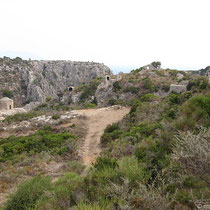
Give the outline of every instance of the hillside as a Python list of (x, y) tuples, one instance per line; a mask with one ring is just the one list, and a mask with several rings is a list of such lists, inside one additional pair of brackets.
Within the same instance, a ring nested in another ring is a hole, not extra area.
[(31, 60), (27, 61), (20, 58), (12, 59), (5, 57), (0, 59), (0, 99), (2, 95), (13, 96), (15, 102), (15, 106), (18, 107), (22, 106), (30, 102), (39, 102), (43, 103), (47, 97), (59, 98), (62, 92), (66, 90), (71, 86), (76, 86), (80, 85), (84, 83), (88, 83), (94, 78), (102, 76), (106, 74), (112, 74), (110, 69), (106, 66), (102, 64), (91, 62), (85, 62), (61, 61), (35, 61)]
[(157, 61), (153, 64), (133, 70), (127, 74), (114, 75), (110, 74), (102, 75), (85, 84), (77, 84), (72, 91), (64, 90), (60, 99), (49, 97), (34, 109), (30, 111), (5, 117), (0, 123), (0, 203), (3, 209), (55, 209), (104, 210), (109, 209), (123, 210), (144, 209), (171, 210), (208, 209), (210, 204), (210, 84), (207, 76), (178, 70), (162, 69)]

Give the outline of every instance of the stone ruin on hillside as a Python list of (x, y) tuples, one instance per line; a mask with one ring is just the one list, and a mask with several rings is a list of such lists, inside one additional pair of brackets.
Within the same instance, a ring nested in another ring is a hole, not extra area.
[(11, 99), (7, 97), (3, 97), (5, 98), (0, 99), (0, 110), (10, 110), (14, 109), (14, 101)]
[(161, 62), (157, 61), (158, 62), (153, 62), (150, 64), (142, 67), (146, 70), (159, 70), (161, 67)]

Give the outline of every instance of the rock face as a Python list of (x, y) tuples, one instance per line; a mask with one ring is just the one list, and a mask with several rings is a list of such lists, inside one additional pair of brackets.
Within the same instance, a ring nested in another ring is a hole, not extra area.
[(94, 78), (112, 74), (111, 70), (103, 64), (91, 62), (83, 62), (61, 61), (24, 61), (19, 58), (14, 59), (10, 59), (0, 59), (0, 98), (4, 90), (8, 90), (12, 91), (15, 103), (15, 106), (21, 106), (27, 102), (39, 102), (43, 103), (48, 96), (55, 98), (62, 97), (63, 91), (68, 90), (69, 87), (81, 85), (83, 83), (88, 83)]

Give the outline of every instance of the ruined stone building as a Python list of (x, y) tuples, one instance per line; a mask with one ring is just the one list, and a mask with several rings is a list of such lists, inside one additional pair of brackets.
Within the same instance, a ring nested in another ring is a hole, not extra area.
[(13, 100), (7, 97), (2, 97), (4, 98), (0, 99), (0, 110), (12, 110), (14, 108), (14, 104)]

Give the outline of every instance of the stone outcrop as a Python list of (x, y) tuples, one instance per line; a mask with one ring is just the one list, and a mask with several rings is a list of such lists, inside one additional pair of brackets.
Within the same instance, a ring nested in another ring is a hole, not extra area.
[(103, 64), (91, 62), (78, 62), (59, 60), (61, 61), (24, 61), (19, 58), (17, 59), (0, 59), (0, 98), (5, 89), (12, 91), (14, 98), (15, 106), (21, 106), (27, 102), (45, 102), (46, 98), (50, 96), (50, 97), (55, 98), (62, 97), (62, 93), (70, 87), (80, 85), (84, 83), (89, 83), (92, 79), (106, 75), (106, 74), (111, 75), (112, 73), (110, 69)]
[(179, 85), (171, 84), (170, 87), (169, 93), (173, 92), (177, 93), (186, 92), (187, 90), (187, 89), (186, 85)]

